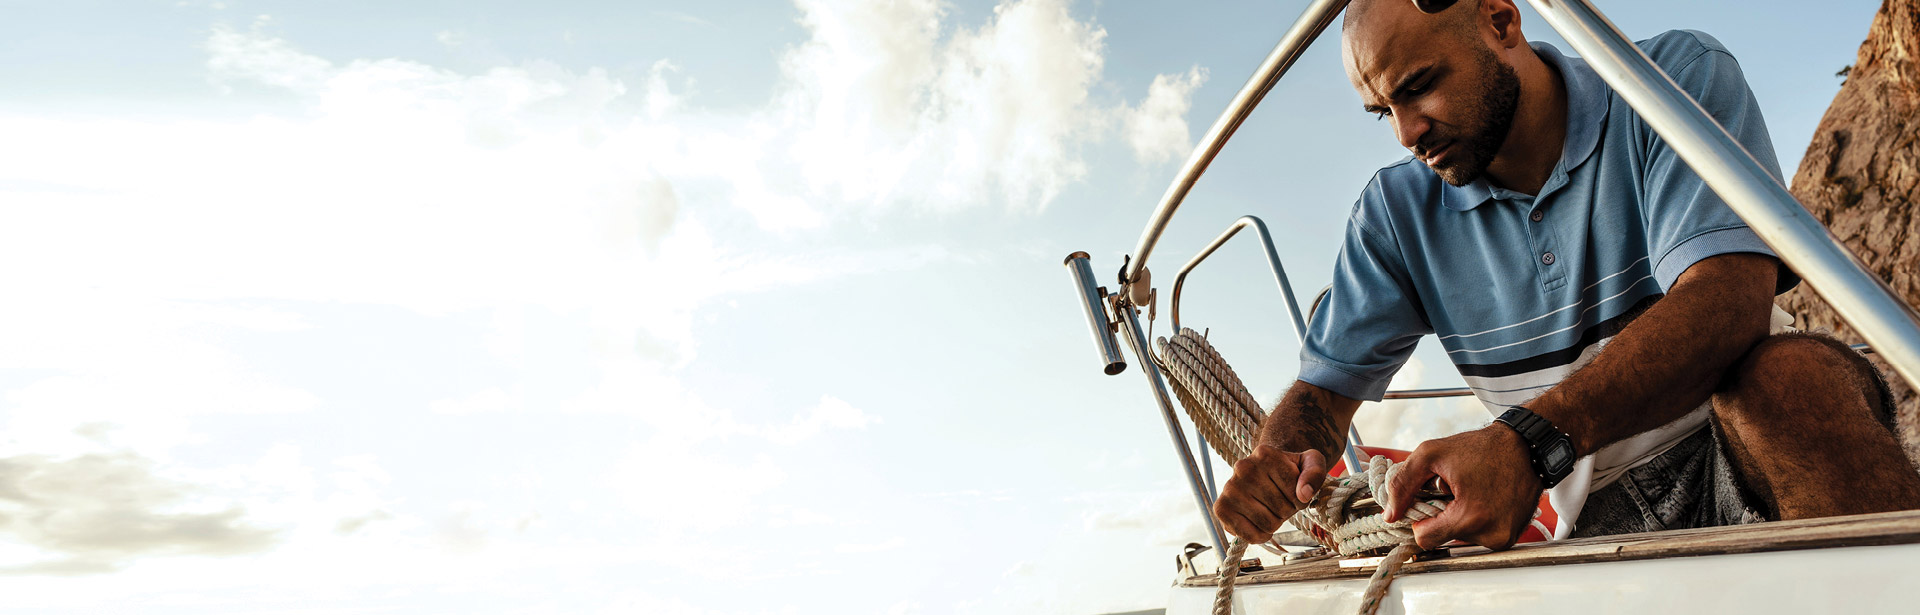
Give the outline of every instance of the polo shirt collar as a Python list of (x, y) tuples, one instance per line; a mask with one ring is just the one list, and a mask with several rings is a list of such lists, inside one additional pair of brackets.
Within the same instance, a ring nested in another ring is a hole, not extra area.
[[(1611, 91), (1583, 59), (1562, 55), (1553, 45), (1543, 42), (1531, 42), (1531, 46), (1545, 63), (1558, 70), (1567, 92), (1567, 124), (1562, 154), (1543, 189), (1543, 193), (1564, 182), (1566, 174), (1589, 158), (1597, 145), (1610, 103)], [(1464, 186), (1457, 187), (1443, 184), (1443, 206), (1456, 211), (1467, 211), (1497, 197), (1506, 198), (1514, 193), (1494, 188), (1482, 178)]]

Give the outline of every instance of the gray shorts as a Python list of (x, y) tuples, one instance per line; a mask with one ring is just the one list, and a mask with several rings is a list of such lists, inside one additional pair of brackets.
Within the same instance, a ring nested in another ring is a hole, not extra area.
[(1571, 537), (1599, 536), (1676, 529), (1744, 524), (1765, 520), (1750, 503), (1733, 474), (1733, 469), (1722, 450), (1718, 428), (1712, 420), (1707, 425), (1641, 466), (1629, 470), (1616, 482), (1592, 492), (1580, 513)]
[[(1627, 471), (1617, 482), (1591, 492), (1570, 537), (1600, 536), (1651, 531), (1733, 525), (1765, 521), (1766, 504), (1740, 485), (1735, 469), (1727, 457), (1717, 421), (1709, 420), (1704, 427), (1643, 465)], [(1858, 359), (1856, 364), (1869, 373), (1880, 403), (1875, 417), (1891, 430), (1895, 403), (1884, 376), (1866, 358), (1823, 332), (1795, 332), (1782, 335), (1818, 338)]]

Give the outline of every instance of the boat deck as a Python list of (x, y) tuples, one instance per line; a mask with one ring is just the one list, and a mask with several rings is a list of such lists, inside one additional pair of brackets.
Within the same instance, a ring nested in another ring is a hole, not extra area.
[[(1710, 528), (1676, 530), (1568, 540), (1517, 546), (1507, 551), (1494, 552), (1480, 547), (1454, 547), (1446, 557), (1408, 563), (1400, 572), (1401, 579), (1426, 573), (1518, 568), (1716, 555), (1759, 553), (1824, 548), (1920, 544), (1920, 510)], [(1367, 578), (1372, 573), (1372, 567), (1342, 567), (1336, 558), (1268, 567), (1242, 576), (1236, 583), (1242, 587), (1293, 582)], [(1215, 575), (1205, 574), (1181, 579), (1179, 587), (1209, 587), (1218, 585)]]

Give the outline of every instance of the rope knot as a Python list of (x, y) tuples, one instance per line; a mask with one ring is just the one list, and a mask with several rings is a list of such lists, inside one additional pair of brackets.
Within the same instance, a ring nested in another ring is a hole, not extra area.
[[(1362, 600), (1361, 615), (1372, 615), (1376, 612), (1394, 574), (1419, 552), (1411, 527), (1415, 522), (1436, 516), (1446, 509), (1446, 500), (1415, 500), (1398, 521), (1386, 522), (1386, 510), (1393, 508), (1392, 493), (1388, 487), (1403, 467), (1382, 455), (1375, 455), (1365, 465), (1361, 478), (1353, 473), (1326, 481), (1314, 499), (1294, 514), (1290, 521), (1296, 527), (1306, 531), (1325, 546), (1346, 557), (1390, 548), (1372, 578)], [(1246, 547), (1245, 541), (1236, 538), (1225, 555), (1219, 578), (1220, 588), (1215, 601), (1214, 615), (1231, 615), (1231, 594)]]

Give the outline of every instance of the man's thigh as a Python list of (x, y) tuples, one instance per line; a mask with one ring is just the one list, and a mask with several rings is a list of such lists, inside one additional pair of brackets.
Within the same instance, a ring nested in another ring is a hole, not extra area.
[[(1766, 504), (1750, 489), (1745, 488), (1738, 477), (1739, 471), (1727, 455), (1726, 435), (1720, 430), (1718, 417), (1674, 447), (1644, 464), (1629, 471), (1618, 482), (1592, 492), (1578, 519), (1573, 536), (1596, 536), (1673, 529), (1722, 526), (1763, 521)], [(1792, 331), (1771, 336), (1769, 342), (1813, 341), (1829, 347), (1845, 359), (1840, 363), (1803, 367), (1807, 369), (1838, 369), (1848, 372), (1882, 424), (1891, 429), (1895, 403), (1885, 378), (1866, 358), (1841, 341), (1821, 332)]]
[(1823, 331), (1800, 331), (1796, 330), (1772, 335), (1767, 340), (1775, 342), (1791, 340), (1800, 340), (1817, 343), (1832, 350), (1842, 360), (1829, 364), (1804, 366), (1805, 369), (1832, 369), (1844, 372), (1861, 394), (1865, 396), (1876, 420), (1889, 430), (1897, 432), (1895, 421), (1897, 406), (1886, 377), (1867, 357), (1844, 342)]

